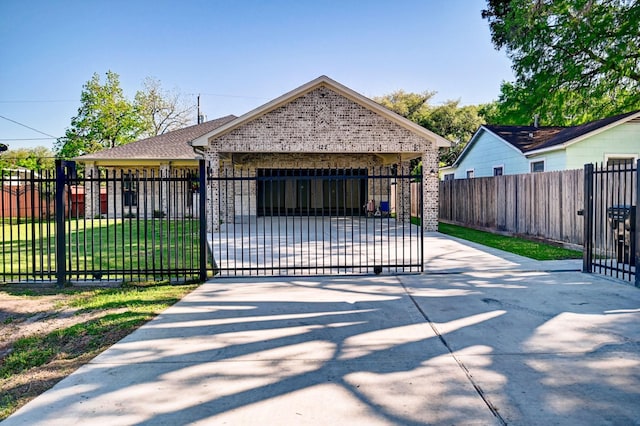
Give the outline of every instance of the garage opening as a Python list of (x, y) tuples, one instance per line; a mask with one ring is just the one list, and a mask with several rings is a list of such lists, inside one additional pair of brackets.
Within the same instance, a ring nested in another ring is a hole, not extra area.
[(257, 216), (288, 216), (303, 215), (326, 216), (351, 216), (365, 214), (367, 187), (367, 169), (257, 169)]

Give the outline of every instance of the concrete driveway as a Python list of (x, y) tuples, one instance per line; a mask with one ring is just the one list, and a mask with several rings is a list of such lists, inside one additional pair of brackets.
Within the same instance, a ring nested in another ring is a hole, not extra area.
[(154, 320), (118, 343), (6, 420), (3, 425), (66, 425), (84, 422), (94, 425), (198, 424), (349, 425), (498, 424), (531, 425), (640, 424), (640, 290), (626, 284), (575, 272), (576, 262), (535, 262), (435, 234), (427, 237), (430, 254), (427, 275), (225, 279), (207, 282)]

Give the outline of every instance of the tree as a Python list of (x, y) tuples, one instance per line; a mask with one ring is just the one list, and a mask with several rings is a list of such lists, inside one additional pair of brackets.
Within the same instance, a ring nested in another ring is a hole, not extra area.
[(143, 121), (145, 129), (143, 135), (147, 137), (155, 136), (170, 131), (185, 127), (193, 122), (195, 108), (193, 104), (190, 105), (179, 92), (163, 90), (159, 80), (149, 77), (143, 83), (144, 87), (142, 91), (138, 91), (135, 96), (135, 105), (138, 113)]
[[(445, 138), (452, 142), (452, 148), (440, 150), (440, 162), (444, 165), (452, 164), (474, 133), (485, 121), (480, 112), (480, 107), (472, 105), (468, 106), (460, 106), (460, 100), (449, 100), (438, 106), (429, 105), (429, 100), (434, 96), (436, 92), (409, 93), (399, 90), (388, 95), (374, 98), (375, 101), (399, 114)], [(419, 170), (419, 164), (417, 164), (415, 170)]]
[(0, 143), (0, 152), (3, 152), (8, 150), (8, 146), (6, 144)]
[(20, 167), (36, 171), (49, 170), (53, 170), (55, 166), (54, 154), (46, 147), (39, 146), (34, 148), (23, 148), (11, 149), (6, 151), (0, 155), (0, 168), (4, 170), (13, 169)]
[(512, 61), (516, 79), (514, 83), (504, 83), (501, 89), (497, 115), (504, 124), (529, 124), (537, 113), (542, 124), (565, 125), (576, 124), (640, 108), (640, 3), (635, 0), (488, 0), (487, 9), (482, 11), (482, 15), (489, 23), (494, 46), (498, 49), (504, 48)]
[(429, 129), (455, 143), (467, 142), (485, 121), (479, 113), (479, 107), (474, 105), (460, 106), (460, 100), (449, 100), (441, 105), (432, 108), (419, 124)]
[(58, 155), (62, 158), (69, 158), (88, 153), (92, 153), (107, 148), (112, 148), (135, 140), (145, 129), (145, 124), (140, 118), (133, 104), (126, 99), (120, 86), (118, 73), (107, 71), (105, 83), (101, 84), (100, 77), (96, 72), (84, 86), (81, 95), (81, 105), (76, 116), (71, 119), (71, 127), (66, 130), (64, 137), (58, 139), (56, 146)]
[(429, 109), (429, 100), (437, 93), (428, 91), (417, 93), (406, 92), (402, 90), (399, 90), (380, 97), (374, 97), (373, 100), (387, 108), (408, 119), (417, 123), (422, 119)]

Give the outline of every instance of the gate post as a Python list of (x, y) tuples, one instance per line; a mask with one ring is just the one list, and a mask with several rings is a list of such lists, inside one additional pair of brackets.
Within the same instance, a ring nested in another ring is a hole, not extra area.
[(199, 200), (199, 225), (200, 227), (199, 232), (200, 242), (199, 246), (200, 250), (199, 257), (199, 278), (202, 283), (207, 279), (207, 251), (208, 247), (207, 236), (206, 187), (207, 189), (206, 180), (206, 163), (204, 159), (199, 159), (199, 188), (200, 194), (198, 198)]
[(636, 164), (636, 194), (635, 201), (636, 199), (635, 212), (635, 230), (634, 235), (635, 245), (634, 243), (635, 249), (633, 254), (635, 257), (635, 272), (634, 276), (635, 280), (635, 286), (640, 288), (640, 273), (637, 268), (640, 268), (640, 212), (638, 211), (638, 207), (640, 204), (640, 160), (638, 160)]
[(64, 201), (64, 191), (66, 180), (64, 164), (63, 160), (57, 159), (55, 161), (56, 176), (55, 193), (55, 214), (56, 220), (55, 225), (56, 247), (55, 245), (56, 259), (56, 281), (58, 286), (63, 286), (66, 280), (66, 260), (65, 256), (66, 252), (65, 248), (66, 240), (64, 221), (65, 206)]
[(437, 172), (438, 168), (437, 155), (432, 152), (424, 152), (421, 157), (422, 163), (422, 176), (420, 196), (420, 207), (422, 228), (423, 232), (438, 232), (439, 211), (440, 193), (439, 194), (440, 182), (439, 177)]
[(593, 240), (593, 189), (594, 165), (592, 163), (584, 165), (584, 203), (583, 216), (584, 220), (583, 251), (583, 266), (582, 271), (586, 273), (592, 272)]

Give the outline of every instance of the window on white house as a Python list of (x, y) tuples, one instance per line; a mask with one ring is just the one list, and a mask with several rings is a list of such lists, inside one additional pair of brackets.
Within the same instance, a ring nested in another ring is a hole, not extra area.
[(531, 171), (533, 173), (540, 172), (544, 172), (545, 170), (545, 164), (544, 160), (540, 161), (534, 161), (530, 163)]
[(615, 166), (620, 167), (628, 166), (633, 165), (633, 164), (636, 160), (636, 158), (631, 156), (621, 156), (619, 157), (608, 157), (607, 159), (606, 166), (609, 167)]
[(470, 179), (473, 178), (474, 178), (474, 170), (472, 169), (466, 171), (466, 178)]
[(502, 176), (503, 174), (503, 166), (498, 166), (493, 168), (493, 176)]
[(444, 175), (444, 181), (447, 181), (454, 180), (454, 175), (453, 173), (449, 173)]

